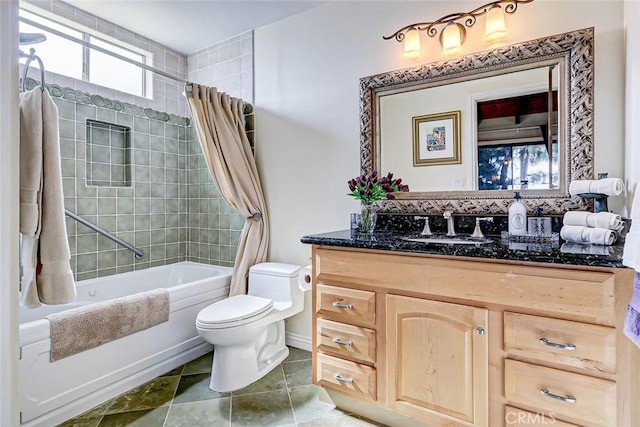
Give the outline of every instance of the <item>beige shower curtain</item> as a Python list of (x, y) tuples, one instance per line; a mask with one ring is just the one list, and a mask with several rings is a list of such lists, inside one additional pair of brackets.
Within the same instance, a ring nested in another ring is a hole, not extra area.
[(219, 92), (215, 89), (196, 84), (191, 84), (184, 90), (196, 127), (203, 153), (212, 176), (223, 198), (242, 215), (246, 218), (236, 255), (230, 292), (230, 296), (247, 293), (247, 276), (249, 268), (255, 264), (266, 260), (269, 236), (267, 211), (262, 189), (252, 151), (244, 129), (243, 116), (244, 101)]

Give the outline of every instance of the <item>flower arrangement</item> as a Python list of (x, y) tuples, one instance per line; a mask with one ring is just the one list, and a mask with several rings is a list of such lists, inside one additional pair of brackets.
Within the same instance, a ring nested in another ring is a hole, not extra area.
[(359, 226), (361, 232), (372, 232), (375, 226), (376, 215), (372, 208), (372, 204), (383, 199), (395, 199), (394, 192), (404, 192), (409, 191), (408, 185), (402, 183), (402, 178), (393, 179), (393, 173), (388, 173), (386, 177), (378, 178), (377, 172), (374, 170), (366, 174), (352, 179), (348, 181), (348, 186), (351, 191), (349, 195), (362, 202), (362, 209), (360, 217)]
[(386, 177), (378, 178), (377, 171), (374, 170), (365, 175), (359, 176), (348, 181), (348, 185), (351, 192), (347, 194), (352, 196), (357, 200), (361, 200), (363, 204), (369, 205), (383, 199), (395, 199), (394, 192), (405, 192), (409, 191), (408, 185), (402, 184), (402, 178), (393, 179), (393, 173), (388, 173)]

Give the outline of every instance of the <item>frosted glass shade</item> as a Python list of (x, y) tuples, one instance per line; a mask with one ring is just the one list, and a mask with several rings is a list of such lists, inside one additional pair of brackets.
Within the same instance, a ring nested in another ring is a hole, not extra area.
[(500, 39), (506, 37), (506, 29), (505, 22), (504, 13), (502, 9), (499, 5), (495, 5), (487, 12), (485, 24), (485, 41), (492, 41)]
[(441, 38), (441, 42), (443, 47), (442, 54), (451, 54), (456, 52), (460, 50), (464, 39), (465, 32), (464, 28), (460, 24), (454, 23), (450, 23), (442, 29)]
[(410, 59), (414, 59), (420, 56), (421, 51), (420, 42), (420, 36), (419, 31), (415, 29), (410, 29), (406, 34), (404, 40), (404, 51), (403, 56)]

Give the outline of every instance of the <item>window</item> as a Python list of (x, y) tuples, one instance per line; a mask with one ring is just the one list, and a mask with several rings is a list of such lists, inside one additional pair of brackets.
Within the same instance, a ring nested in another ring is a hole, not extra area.
[[(115, 57), (94, 49), (89, 48), (48, 31), (21, 21), (19, 26), (20, 32), (38, 32), (46, 35), (47, 40), (37, 45), (36, 50), (48, 71), (142, 97), (149, 97), (152, 92), (148, 87), (147, 73), (144, 69)], [(147, 63), (150, 53), (142, 51), (132, 46), (127, 46), (108, 41), (98, 35), (79, 30), (21, 9), (19, 16), (74, 38), (85, 41), (119, 55), (141, 63)], [(28, 46), (23, 46), (23, 51), (28, 51)], [(32, 65), (37, 68), (35, 60)], [(26, 61), (22, 58), (21, 63)]]

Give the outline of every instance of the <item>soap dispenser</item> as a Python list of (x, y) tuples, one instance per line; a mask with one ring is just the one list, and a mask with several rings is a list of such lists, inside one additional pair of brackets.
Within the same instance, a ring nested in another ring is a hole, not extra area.
[(527, 235), (527, 213), (526, 206), (521, 201), (521, 197), (519, 192), (515, 192), (514, 201), (510, 206), (508, 212), (508, 222), (509, 234), (514, 235)]

